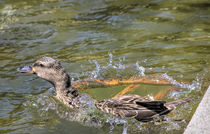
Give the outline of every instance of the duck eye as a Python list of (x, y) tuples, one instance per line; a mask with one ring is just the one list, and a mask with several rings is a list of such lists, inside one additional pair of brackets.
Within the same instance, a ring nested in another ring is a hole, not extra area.
[(44, 67), (44, 65), (42, 64), (39, 65), (42, 67)]

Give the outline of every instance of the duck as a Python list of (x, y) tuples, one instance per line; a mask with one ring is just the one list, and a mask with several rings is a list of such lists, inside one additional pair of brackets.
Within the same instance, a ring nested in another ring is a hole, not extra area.
[[(30, 65), (27, 65), (17, 68), (17, 71), (21, 73), (34, 74), (43, 79), (49, 82), (54, 86), (56, 93), (56, 98), (65, 105), (73, 109), (78, 109), (82, 107), (90, 107), (90, 102), (100, 111), (104, 113), (111, 114), (123, 118), (134, 118), (138, 121), (143, 122), (147, 122), (153, 120), (155, 117), (165, 115), (169, 113), (175, 109), (179, 105), (191, 101), (191, 98), (184, 98), (176, 101), (168, 102), (161, 100), (153, 100), (147, 97), (142, 97), (138, 95), (130, 94), (120, 96), (113, 98), (107, 99), (100, 101), (96, 100), (92, 98), (88, 95), (84, 93), (80, 93), (76, 88), (72, 86), (71, 79), (68, 73), (65, 71), (60, 62), (50, 57), (42, 57), (34, 63)], [(85, 95), (89, 97), (88, 101), (82, 101)]]

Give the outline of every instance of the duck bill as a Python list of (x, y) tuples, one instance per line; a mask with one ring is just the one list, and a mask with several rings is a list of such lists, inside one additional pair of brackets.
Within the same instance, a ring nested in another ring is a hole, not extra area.
[(32, 67), (30, 66), (25, 66), (17, 68), (17, 71), (21, 73), (35, 74), (35, 72), (34, 72)]

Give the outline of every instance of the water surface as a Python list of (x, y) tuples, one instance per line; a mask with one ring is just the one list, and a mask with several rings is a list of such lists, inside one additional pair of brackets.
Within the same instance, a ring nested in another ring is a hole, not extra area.
[[(168, 133), (182, 133), (184, 130), (210, 81), (209, 75), (210, 43), (210, 4), (208, 0), (195, 1), (181, 0), (177, 1), (171, 0), (64, 0), (38, 0), (34, 1), (22, 0), (1, 0), (0, 3), (0, 111), (0, 133), (91, 133), (122, 133), (123, 126), (115, 127), (113, 130), (109, 127), (98, 128), (85, 126), (65, 118), (55, 112), (59, 109), (43, 110), (43, 108), (53, 102), (47, 102), (51, 99), (41, 100), (45, 105), (37, 108), (33, 106), (41, 103), (34, 99), (48, 93), (48, 97), (53, 96), (51, 85), (42, 80), (30, 75), (20, 74), (16, 72), (16, 68), (23, 65), (32, 63), (37, 59), (44, 56), (50, 56), (61, 61), (65, 68), (75, 80), (91, 77), (104, 79), (137, 76), (142, 76), (142, 68), (145, 69), (144, 75), (159, 73), (171, 81), (172, 85), (140, 85), (136, 90), (128, 93), (154, 96), (163, 90), (167, 90), (173, 87), (180, 88), (177, 92), (173, 91), (169, 92), (163, 99), (168, 100), (173, 100), (188, 96), (194, 99), (192, 103), (182, 106), (169, 117), (167, 122), (160, 125), (155, 125), (151, 123), (130, 125), (127, 131), (133, 133), (132, 128), (138, 133), (151, 133), (155, 132)], [(83, 91), (100, 100), (106, 98), (112, 97), (128, 85), (118, 85), (120, 86), (91, 88)], [(107, 70), (102, 67), (111, 66)], [(110, 59), (111, 53), (113, 57)]]

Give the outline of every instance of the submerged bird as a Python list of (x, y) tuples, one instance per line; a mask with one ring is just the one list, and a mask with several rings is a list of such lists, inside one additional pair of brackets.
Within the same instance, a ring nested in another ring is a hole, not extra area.
[[(134, 118), (139, 121), (145, 122), (150, 121), (155, 117), (167, 114), (173, 110), (177, 105), (191, 101), (187, 98), (171, 102), (167, 102), (160, 100), (153, 100), (143, 97), (136, 95), (123, 95), (118, 97), (104, 100), (103, 101), (99, 101), (91, 99), (96, 108), (97, 108), (105, 113), (109, 113), (118, 116), (122, 118)], [(78, 109), (81, 107), (89, 107), (89, 102), (81, 101), (85, 94), (79, 93), (77, 89), (72, 86), (70, 77), (61, 65), (60, 62), (50, 57), (43, 57), (35, 62), (34, 64), (27, 66), (19, 67), (16, 71), (23, 73), (35, 74), (39, 77), (44, 79), (48, 81), (55, 87), (56, 93), (56, 98), (63, 102), (67, 106), (74, 109)]]

